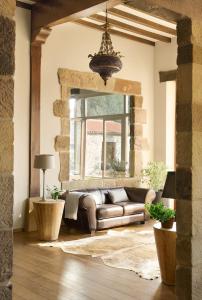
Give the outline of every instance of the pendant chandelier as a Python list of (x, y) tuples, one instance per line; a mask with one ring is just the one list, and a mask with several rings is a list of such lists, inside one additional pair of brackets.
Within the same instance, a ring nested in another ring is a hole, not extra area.
[(88, 57), (92, 58), (91, 59), (89, 66), (92, 71), (98, 73), (103, 80), (105, 85), (106, 85), (107, 81), (112, 75), (112, 74), (120, 71), (122, 67), (121, 57), (120, 52), (115, 52), (112, 44), (111, 37), (109, 32), (110, 26), (108, 22), (108, 12), (106, 8), (106, 21), (104, 27), (104, 32), (102, 35), (102, 40), (100, 48), (98, 53), (96, 53), (93, 55), (90, 54)]

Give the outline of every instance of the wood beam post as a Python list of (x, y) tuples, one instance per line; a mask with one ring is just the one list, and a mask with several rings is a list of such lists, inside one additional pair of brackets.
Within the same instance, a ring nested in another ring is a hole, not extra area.
[(30, 145), (29, 152), (30, 156), (29, 163), (29, 196), (31, 197), (40, 196), (40, 171), (33, 167), (35, 155), (40, 154), (40, 103), (41, 81), (41, 64), (42, 46), (45, 42), (51, 31), (49, 28), (43, 28), (40, 33), (31, 44), (31, 68), (30, 73), (31, 71), (30, 102)]

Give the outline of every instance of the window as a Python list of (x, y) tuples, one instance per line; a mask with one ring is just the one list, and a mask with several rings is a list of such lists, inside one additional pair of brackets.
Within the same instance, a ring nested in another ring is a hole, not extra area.
[(70, 175), (71, 179), (105, 178), (120, 176), (128, 176), (129, 172), (129, 112), (128, 114), (129, 101), (127, 96), (95, 93), (96, 92), (79, 91), (79, 94), (73, 94), (70, 100), (70, 114), (71, 118), (70, 127)]

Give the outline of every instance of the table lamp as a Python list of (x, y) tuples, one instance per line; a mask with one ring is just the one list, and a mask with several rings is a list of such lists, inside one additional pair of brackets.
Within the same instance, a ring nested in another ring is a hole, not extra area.
[(175, 207), (176, 191), (176, 172), (174, 171), (171, 171), (167, 172), (167, 175), (164, 187), (162, 196), (163, 198), (174, 199), (174, 209)]
[(45, 193), (45, 173), (47, 169), (53, 169), (55, 166), (55, 159), (54, 155), (48, 154), (42, 154), (40, 155), (36, 155), (35, 158), (34, 164), (34, 168), (38, 169), (42, 169), (43, 173), (43, 194), (42, 201), (45, 201), (46, 198)]

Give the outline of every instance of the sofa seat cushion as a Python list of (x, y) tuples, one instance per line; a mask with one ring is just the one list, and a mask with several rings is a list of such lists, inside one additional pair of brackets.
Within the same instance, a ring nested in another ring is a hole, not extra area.
[(102, 204), (104, 205), (97, 206), (96, 212), (97, 218), (98, 220), (111, 218), (116, 217), (124, 216), (123, 215), (123, 207), (118, 205), (106, 204)]
[(118, 204), (123, 207), (123, 211), (125, 216), (137, 214), (145, 212), (145, 209), (144, 204), (140, 203), (127, 202), (123, 202)]

